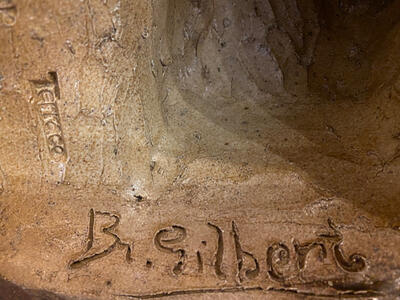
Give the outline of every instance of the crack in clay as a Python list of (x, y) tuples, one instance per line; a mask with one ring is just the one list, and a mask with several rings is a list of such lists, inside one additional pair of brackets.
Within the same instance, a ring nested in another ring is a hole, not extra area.
[(296, 289), (284, 288), (279, 288), (269, 287), (265, 289), (259, 286), (251, 287), (247, 287), (237, 286), (237, 287), (198, 289), (179, 290), (162, 292), (150, 294), (115, 294), (114, 296), (130, 298), (135, 299), (153, 299), (185, 295), (206, 294), (229, 293), (256, 292), (275, 292), (285, 294), (292, 294), (304, 296), (324, 298), (349, 298), (347, 299), (356, 298), (368, 298), (380, 296), (383, 296), (383, 294), (379, 292), (375, 291), (347, 291), (342, 293), (334, 294), (321, 294), (310, 292), (306, 292), (300, 291)]

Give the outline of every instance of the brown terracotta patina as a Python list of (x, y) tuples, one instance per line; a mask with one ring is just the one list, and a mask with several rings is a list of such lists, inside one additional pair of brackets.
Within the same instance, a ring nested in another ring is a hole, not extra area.
[(0, 0), (0, 276), (0, 299), (249, 299), (360, 298), (393, 299), (400, 295), (400, 207), (398, 203), (400, 166), (400, 0), (252, 0), (110, 0), (54, 1)]

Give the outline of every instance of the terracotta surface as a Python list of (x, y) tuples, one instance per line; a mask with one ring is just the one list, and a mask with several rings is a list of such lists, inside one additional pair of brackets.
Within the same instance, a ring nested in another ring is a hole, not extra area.
[(341, 298), (394, 299), (400, 296), (400, 207), (399, 203), (400, 147), (400, 0), (252, 0), (106, 0), (56, 1), (0, 0), (0, 274), (6, 281), (0, 283), (0, 299), (148, 299), (304, 299)]

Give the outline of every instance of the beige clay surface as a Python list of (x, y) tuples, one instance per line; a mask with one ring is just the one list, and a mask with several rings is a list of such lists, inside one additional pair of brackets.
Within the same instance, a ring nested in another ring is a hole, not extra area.
[[(394, 0), (60, 0), (0, 0), (0, 275), (31, 293), (54, 294), (66, 299), (337, 299), (341, 298), (394, 299), (400, 296), (400, 180), (400, 0)], [(0, 290), (0, 299), (16, 299), (7, 294)]]

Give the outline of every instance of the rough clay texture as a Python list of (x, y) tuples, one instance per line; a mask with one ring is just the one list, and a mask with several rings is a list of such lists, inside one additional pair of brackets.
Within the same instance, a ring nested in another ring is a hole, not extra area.
[(106, 0), (56, 1), (0, 0), (0, 276), (28, 290), (16, 292), (1, 282), (0, 299), (23, 299), (28, 293), (39, 299), (154, 299), (168, 297), (174, 299), (270, 299), (371, 298), (394, 299), (400, 295), (400, 220), (399, 216), (400, 134), (400, 0)]

